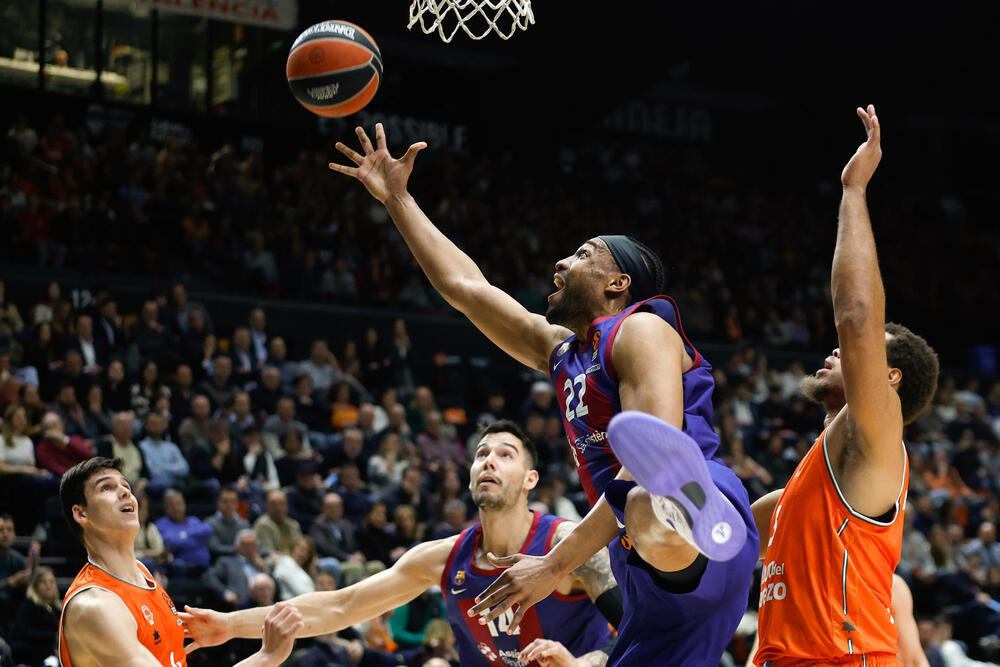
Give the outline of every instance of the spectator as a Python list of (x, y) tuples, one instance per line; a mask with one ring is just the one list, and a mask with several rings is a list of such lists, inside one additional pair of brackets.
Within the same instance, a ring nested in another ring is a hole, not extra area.
[(356, 425), (358, 421), (358, 407), (353, 403), (351, 384), (345, 380), (339, 380), (330, 389), (330, 400), (331, 424), (334, 430), (339, 431), (347, 427)]
[(276, 585), (272, 577), (268, 574), (262, 572), (255, 575), (251, 581), (250, 590), (251, 607), (265, 607), (273, 605), (276, 600)]
[(150, 521), (150, 502), (147, 496), (137, 496), (138, 504), (138, 517), (140, 526), (135, 538), (134, 545), (136, 559), (143, 563), (154, 576), (161, 580), (164, 572), (164, 566), (171, 560), (171, 554), (167, 550), (156, 524)]
[(538, 413), (545, 417), (558, 414), (558, 407), (555, 400), (554, 388), (550, 382), (540, 381), (532, 383), (529, 395), (521, 409), (521, 413), (522, 421), (526, 421), (529, 413)]
[(429, 498), (423, 491), (423, 474), (420, 468), (416, 466), (409, 466), (404, 471), (399, 485), (384, 498), (392, 512), (400, 505), (410, 505), (416, 509), (418, 522), (426, 525), (433, 515), (433, 510)]
[(426, 415), (431, 412), (436, 410), (433, 393), (427, 386), (416, 387), (413, 399), (406, 411), (406, 420), (412, 433), (422, 433), (425, 429), (425, 423)]
[(193, 388), (193, 373), (191, 367), (187, 364), (182, 363), (175, 368), (170, 387), (170, 412), (175, 422), (180, 423), (192, 414), (191, 403), (195, 396)]
[(16, 304), (6, 298), (6, 284), (4, 280), (0, 280), (0, 344), (5, 343), (9, 345), (10, 341), (19, 336), (24, 329), (24, 324)]
[(411, 547), (420, 541), (423, 533), (423, 527), (416, 520), (416, 511), (411, 505), (399, 505), (393, 513), (393, 520), (391, 546), (389, 556), (392, 563), (396, 562)]
[(415, 384), (414, 375), (410, 358), (412, 350), (412, 344), (408, 334), (405, 321), (401, 318), (395, 320), (393, 324), (393, 337), (391, 343), (391, 365), (392, 385), (400, 390), (403, 395), (410, 395), (414, 390)]
[(87, 426), (86, 432), (95, 438), (107, 436), (111, 431), (111, 411), (104, 406), (103, 391), (99, 384), (94, 384), (89, 389), (86, 395), (86, 404), (84, 410), (84, 420)]
[(229, 485), (236, 484), (245, 473), (242, 460), (242, 453), (232, 442), (229, 435), (228, 424), (222, 420), (216, 419), (210, 421), (208, 427), (209, 441), (207, 447), (194, 447), (189, 454), (189, 459), (192, 473), (201, 479), (210, 482), (216, 489), (218, 484)]
[(185, 361), (194, 367), (202, 368), (204, 359), (211, 359), (211, 353), (215, 350), (216, 339), (209, 323), (207, 314), (202, 307), (194, 307), (188, 311), (188, 326), (180, 333), (180, 350)]
[(348, 462), (341, 467), (338, 477), (338, 485), (336, 491), (343, 501), (345, 514), (354, 524), (359, 524), (370, 508), (372, 503), (371, 495), (367, 491), (357, 466)]
[(255, 578), (260, 575), (268, 576), (269, 568), (261, 556), (256, 534), (252, 529), (241, 529), (228, 547), (229, 553), (218, 558), (215, 562), (202, 576), (202, 580), (218, 604), (229, 609), (238, 609), (254, 606), (251, 591)]
[(140, 441), (139, 446), (150, 474), (150, 488), (158, 493), (171, 486), (177, 486), (183, 488), (187, 485), (190, 467), (177, 445), (164, 438), (166, 430), (166, 419), (158, 412), (150, 412), (145, 421), (146, 437)]
[(131, 386), (131, 403), (132, 409), (140, 420), (144, 420), (146, 416), (159, 399), (163, 397), (170, 399), (171, 395), (171, 390), (167, 385), (163, 384), (160, 378), (158, 364), (154, 361), (150, 360), (143, 364), (139, 381)]
[(241, 386), (256, 378), (258, 370), (255, 355), (252, 349), (252, 341), (249, 328), (244, 327), (238, 327), (234, 330), (231, 344), (230, 357), (234, 383)]
[(181, 446), (184, 452), (191, 453), (195, 448), (210, 449), (209, 424), (211, 413), (211, 405), (209, 400), (205, 395), (199, 394), (193, 397), (191, 401), (191, 414), (182, 421), (178, 430)]
[(139, 322), (132, 327), (132, 338), (142, 358), (158, 360), (170, 343), (170, 332), (158, 321), (159, 309), (156, 300), (148, 300), (143, 304)]
[(20, 664), (39, 665), (55, 652), (56, 648), (61, 611), (61, 602), (55, 576), (50, 567), (38, 567), (31, 575), (27, 588), (27, 599), (21, 602), (14, 621), (11, 636), (13, 640), (11, 646), (15, 661)]
[(300, 431), (290, 430), (285, 433), (281, 443), (281, 449), (282, 455), (274, 462), (278, 477), (282, 486), (289, 486), (294, 484), (300, 467), (303, 463), (312, 463), (315, 457), (304, 450)]
[(259, 430), (255, 427), (249, 427), (243, 431), (241, 440), (246, 452), (244, 459), (244, 469), (252, 484), (265, 491), (269, 491), (280, 487), (280, 482), (275, 464), (262, 442)]
[(267, 349), (268, 336), (266, 332), (266, 316), (265, 311), (261, 308), (254, 308), (251, 312), (249, 318), (249, 328), (252, 345), (252, 351), (255, 369), (260, 370), (268, 360), (268, 347)]
[(288, 516), (288, 507), (286, 494), (280, 490), (272, 490), (267, 495), (266, 514), (258, 518), (253, 527), (256, 533), (261, 546), (273, 552), (290, 554), (295, 543), (303, 536), (298, 522)]
[(31, 576), (31, 570), (25, 557), (16, 551), (12, 547), (16, 537), (14, 520), (7, 514), (0, 514), (0, 627), (5, 627), (11, 618), (11, 614), (23, 594), (23, 590), (28, 583)]
[(280, 386), (284, 392), (290, 392), (295, 378), (302, 372), (298, 363), (291, 361), (287, 358), (287, 348), (285, 340), (279, 336), (272, 338), (268, 346), (269, 354), (267, 362), (267, 366), (271, 366), (278, 371), (280, 379)]
[(384, 502), (378, 501), (371, 505), (366, 515), (362, 528), (358, 536), (359, 546), (366, 559), (370, 561), (377, 561), (387, 565), (391, 562), (391, 551), (395, 545), (393, 535), (388, 531), (387, 507)]
[(237, 389), (231, 380), (232, 368), (232, 362), (229, 357), (219, 355), (215, 357), (210, 378), (201, 382), (198, 386), (198, 391), (204, 394), (210, 399), (213, 409), (217, 410), (230, 408)]
[(983, 521), (978, 528), (977, 537), (967, 544), (961, 551), (962, 557), (967, 560), (974, 556), (978, 556), (979, 568), (979, 573), (984, 579), (988, 570), (995, 567), (1000, 567), (1000, 545), (997, 541), (995, 524), (990, 521)]
[(432, 471), (438, 470), (447, 463), (453, 463), (458, 466), (465, 466), (465, 454), (458, 440), (446, 433), (441, 413), (435, 410), (426, 415), (426, 424), (424, 432), (417, 434), (416, 443), (425, 467)]
[(364, 442), (362, 432), (356, 428), (348, 428), (344, 430), (340, 447), (332, 450), (326, 460), (326, 467), (337, 469), (348, 463), (355, 465), (360, 469), (364, 463)]
[(373, 326), (366, 329), (364, 341), (359, 352), (359, 357), (362, 374), (361, 380), (372, 393), (381, 393), (388, 385), (390, 381), (391, 367), (392, 362), (389, 351), (383, 343), (377, 330)]
[(163, 493), (164, 511), (165, 515), (155, 523), (163, 539), (166, 548), (170, 551), (172, 558), (168, 566), (168, 575), (178, 577), (199, 577), (209, 565), (211, 557), (208, 545), (213, 533), (212, 528), (198, 518), (186, 515), (186, 503), (183, 495), (175, 489), (168, 489)]
[(244, 531), (250, 530), (249, 522), (237, 513), (239, 502), (238, 492), (233, 487), (222, 487), (217, 500), (217, 512), (207, 519), (206, 523), (212, 527), (213, 533), (209, 541), (209, 547), (212, 557), (233, 555), (236, 551), (238, 534)]
[(276, 459), (282, 457), (283, 449), (281, 445), (288, 431), (295, 431), (299, 433), (303, 453), (311, 456), (312, 450), (307, 435), (308, 430), (305, 424), (296, 419), (295, 404), (291, 398), (280, 398), (276, 407), (276, 413), (265, 420), (262, 430), (262, 439), (269, 451)]
[(315, 464), (309, 461), (300, 462), (294, 484), (287, 492), (288, 514), (299, 523), (303, 530), (308, 531), (315, 519), (322, 510), (325, 491), (321, 478), (317, 471)]
[(337, 362), (326, 341), (318, 338), (312, 344), (309, 358), (298, 363), (299, 371), (309, 374), (312, 378), (314, 389), (317, 395), (324, 397), (328, 395), (331, 387), (336, 381), (342, 379), (343, 375), (337, 366)]
[(325, 405), (314, 400), (313, 391), (312, 377), (306, 373), (302, 373), (295, 379), (294, 388), (295, 414), (311, 431), (331, 432), (331, 416), (330, 409)]
[(23, 405), (14, 402), (5, 410), (0, 431), (0, 474), (9, 482), (12, 475), (17, 475), (29, 477), (47, 477), (49, 473), (36, 465), (34, 444), (27, 435), (29, 427), (27, 411)]
[(111, 425), (110, 436), (97, 445), (97, 455), (108, 458), (123, 460), (122, 474), (136, 487), (141, 479), (149, 479), (150, 474), (142, 450), (133, 441), (133, 428), (135, 421), (135, 416), (130, 412), (118, 412), (113, 415)]
[(77, 395), (73, 384), (64, 380), (59, 386), (52, 409), (60, 418), (63, 422), (68, 435), (86, 438), (93, 438), (96, 434), (90, 432), (83, 412), (83, 408), (77, 400)]
[(310, 537), (299, 537), (293, 544), (290, 556), (277, 556), (272, 574), (280, 587), (282, 599), (286, 600), (304, 594), (314, 592), (315, 588), (314, 579), (316, 575), (318, 566), (317, 561), (316, 548)]
[(43, 388), (46, 394), (50, 391), (49, 387), (51, 380), (52, 371), (60, 367), (62, 363), (57, 345), (53, 335), (51, 323), (46, 321), (35, 324), (32, 328), (26, 348), (25, 357), (28, 364), (36, 368)]
[(441, 515), (443, 519), (435, 528), (431, 536), (431, 540), (443, 539), (460, 533), (466, 527), (468, 522), (467, 515), (467, 508), (465, 502), (457, 498), (449, 501), (445, 504)]
[(131, 410), (131, 389), (125, 378), (125, 369), (122, 360), (114, 359), (109, 362), (104, 381), (102, 385), (105, 405), (114, 412)]
[(68, 436), (65, 432), (62, 420), (56, 413), (50, 412), (42, 418), (42, 438), (36, 450), (36, 457), (40, 466), (57, 476), (61, 477), (69, 468), (93, 456), (92, 443), (76, 435)]
[(370, 458), (368, 464), (368, 481), (375, 493), (385, 493), (393, 486), (400, 483), (403, 472), (409, 464), (404, 455), (399, 434), (390, 430), (384, 433), (381, 439), (381, 444), (377, 454)]
[(123, 351), (125, 347), (125, 338), (122, 326), (122, 319), (118, 311), (117, 301), (107, 298), (98, 305), (99, 314), (94, 329), (95, 346), (98, 345), (107, 351), (108, 355)]
[(73, 350), (67, 350), (63, 357), (62, 366), (51, 374), (52, 385), (58, 389), (65, 384), (69, 384), (74, 387), (77, 398), (85, 397), (89, 388), (94, 382), (94, 378), (84, 373), (82, 358), (79, 353)]
[(281, 377), (278, 369), (272, 366), (267, 366), (262, 370), (260, 385), (250, 391), (251, 407), (258, 419), (263, 422), (268, 416), (276, 412), (278, 401), (284, 396), (281, 387)]
[(309, 530), (309, 534), (316, 546), (318, 555), (323, 558), (334, 558), (341, 562), (341, 569), (343, 575), (346, 563), (362, 563), (364, 558), (359, 549), (355, 538), (353, 524), (344, 517), (344, 502), (338, 494), (331, 492), (324, 495), (321, 512), (316, 518)]

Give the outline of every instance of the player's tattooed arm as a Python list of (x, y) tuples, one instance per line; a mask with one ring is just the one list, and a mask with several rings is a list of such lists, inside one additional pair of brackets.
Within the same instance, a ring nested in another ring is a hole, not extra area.
[(597, 650), (599, 651), (593, 651), (577, 658), (577, 664), (588, 667), (603, 667), (608, 663), (609, 655), (603, 651)]
[[(603, 548), (570, 573), (578, 587), (586, 591), (591, 600), (596, 602), (601, 595), (617, 586), (617, 583), (612, 572), (608, 548)], [(557, 543), (566, 537), (572, 530), (575, 524), (569, 521), (564, 521), (557, 526), (553, 539), (553, 543)]]

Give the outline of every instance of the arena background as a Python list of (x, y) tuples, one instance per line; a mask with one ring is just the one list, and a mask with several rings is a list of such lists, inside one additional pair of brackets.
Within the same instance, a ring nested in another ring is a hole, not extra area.
[[(925, 649), (933, 656), (952, 633), (974, 658), (1000, 660), (1000, 548), (982, 527), (998, 518), (1000, 403), (996, 270), (1000, 259), (995, 154), (1000, 143), (995, 5), (872, 5), (816, 7), (797, 3), (535, 3), (536, 24), (510, 40), (457, 38), (452, 44), (407, 28), (405, 3), (236, 0), (7, 0), (0, 9), (0, 281), (0, 305), (15, 304), (23, 326), (3, 314), (0, 351), (7, 351), (0, 406), (17, 403), (22, 385), (41, 382), (41, 400), (64, 412), (55, 395), (61, 383), (107, 386), (106, 368), (80, 379), (55, 366), (26, 371), (34, 358), (61, 363), (76, 317), (114, 300), (124, 320), (123, 338), (108, 357), (123, 360), (130, 389), (150, 358), (169, 387), (178, 364), (192, 365), (195, 386), (211, 372), (175, 320), (174, 285), (183, 283), (191, 303), (203, 305), (222, 351), (256, 306), (266, 311), (268, 336), (286, 339), (291, 360), (307, 360), (314, 339), (326, 339), (349, 383), (346, 400), (317, 394), (337, 423), (309, 423), (323, 478), (346, 462), (342, 438), (360, 408), (394, 386), (409, 414), (422, 488), (417, 532), (386, 530), (400, 546), (442, 530), (445, 470), (422, 456), (417, 438), (429, 410), (410, 403), (418, 386), (429, 387), (445, 419), (443, 440), (466, 441), (493, 394), (542, 441), (547, 470), (566, 481), (565, 498), (584, 510), (553, 405), (529, 389), (538, 378), (507, 359), (432, 292), (385, 216), (359, 185), (326, 170), (335, 140), (354, 141), (353, 127), (385, 121), (392, 150), (426, 139), (410, 187), (432, 218), (479, 262), (487, 276), (534, 310), (543, 310), (554, 263), (595, 232), (633, 233), (660, 251), (691, 337), (720, 373), (716, 415), (727, 457), (754, 495), (776, 486), (819, 421), (795, 393), (796, 362), (810, 373), (836, 343), (828, 294), (841, 168), (862, 138), (853, 107), (875, 102), (883, 124), (885, 156), (870, 189), (870, 204), (887, 292), (887, 316), (926, 336), (942, 357), (942, 381), (933, 409), (909, 429), (912, 517), (900, 570), (914, 589)], [(284, 59), (297, 32), (325, 17), (352, 20), (371, 32), (382, 50), (386, 75), (372, 104), (352, 118), (321, 121), (295, 103), (284, 80)], [(51, 481), (4, 475), (0, 511), (14, 514), (22, 554), (37, 539), (63, 590), (81, 562), (51, 505), (24, 502), (24, 494), (52, 495)], [(1, 589), (0, 637), (17, 644), (19, 609), (36, 614), (17, 586)], [(359, 535), (378, 531), (365, 520), (366, 504), (385, 496), (392, 514), (405, 496), (390, 479), (379, 489), (367, 478), (356, 520)], [(191, 472), (189, 513), (207, 517), (215, 510), (210, 475)], [(146, 347), (139, 312), (160, 294), (164, 341)], [(364, 477), (382, 438), (363, 422), (365, 449), (358, 463)], [(32, 338), (46, 311), (55, 315), (54, 342), (40, 347)], [(215, 605), (219, 602), (176, 577), (176, 597)], [(15, 649), (28, 665), (47, 651), (43, 635)], [(170, 430), (176, 442), (189, 406), (172, 401)], [(96, 417), (80, 429), (91, 447), (107, 437)], [(142, 396), (128, 399), (137, 414), (135, 443), (144, 438)], [(400, 317), (409, 333), (408, 353), (392, 333)], [(238, 377), (242, 389), (255, 389), (259, 368)], [(230, 420), (229, 406), (212, 403), (215, 418)], [(561, 484), (538, 501), (555, 508)], [(263, 510), (244, 494), (251, 520)], [(746, 637), (730, 650), (739, 662)], [(152, 519), (163, 513), (154, 493)], [(365, 347), (370, 327), (380, 339)]]

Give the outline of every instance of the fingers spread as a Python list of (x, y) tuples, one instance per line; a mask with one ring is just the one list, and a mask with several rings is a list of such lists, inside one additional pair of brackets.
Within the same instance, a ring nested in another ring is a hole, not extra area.
[(341, 165), (337, 163), (329, 163), (328, 167), (333, 170), (351, 177), (357, 177), (358, 171), (358, 167), (353, 167), (345, 165)]
[(522, 619), (528, 608), (527, 606), (519, 604), (508, 627), (507, 632), (508, 635), (514, 635)]
[[(511, 597), (507, 597), (487, 612), (481, 613), (479, 620), (480, 625), (484, 625), (488, 622), (493, 620), (507, 612), (507, 610), (512, 608), (515, 602)], [(514, 628), (513, 624), (510, 628)], [(509, 630), (507, 634), (511, 634)]]
[(507, 584), (501, 577), (492, 583), (483, 593), (476, 597), (477, 604), (469, 610), (469, 616), (473, 616), (498, 602), (507, 595)]
[(382, 123), (377, 123), (375, 128), (376, 136), (376, 144), (378, 149), (387, 149), (386, 140), (384, 129)]
[(335, 147), (356, 164), (360, 166), (363, 162), (364, 157), (352, 149), (341, 142), (336, 142)]
[(374, 152), (374, 148), (373, 148), (370, 140), (362, 127), (358, 126), (355, 131), (361, 143), (362, 148), (365, 154), (368, 155)]
[(197, 640), (186, 645), (184, 648), (186, 654), (189, 654), (196, 650), (200, 647)]

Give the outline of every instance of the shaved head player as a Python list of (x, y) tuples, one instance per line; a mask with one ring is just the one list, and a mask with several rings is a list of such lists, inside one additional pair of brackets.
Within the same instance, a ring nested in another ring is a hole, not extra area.
[[(122, 461), (95, 457), (73, 467), (62, 476), (60, 498), (64, 514), (72, 530), (83, 541), (89, 560), (68, 589), (63, 604), (58, 637), (58, 654), (62, 667), (87, 667), (105, 665), (120, 667), (182, 667), (186, 664), (182, 623), (169, 596), (135, 557), (133, 545), (139, 528), (138, 505), (129, 482), (121, 472)], [(284, 604), (274, 607), (261, 622), (264, 641), (259, 652), (239, 663), (242, 667), (279, 665), (290, 654), (296, 633), (302, 626), (301, 617), (293, 607)]]
[(400, 160), (389, 155), (383, 125), (377, 124), (375, 146), (360, 127), (357, 132), (363, 154), (337, 143), (354, 166), (331, 164), (332, 169), (357, 179), (383, 204), (433, 286), (498, 346), (522, 363), (551, 377), (580, 476), (593, 507), (584, 520), (544, 558), (520, 555), (491, 560), (496, 567), (509, 566), (467, 612), (486, 624), (513, 613), (507, 632), (515, 632), (531, 606), (548, 596), (564, 575), (609, 544), (616, 579), (622, 587), (625, 613), (610, 664), (717, 664), (745, 609), (759, 543), (746, 492), (736, 475), (714, 456), (720, 440), (713, 428), (711, 395), (714, 385), (711, 368), (685, 336), (676, 304), (664, 295), (664, 265), (652, 250), (628, 236), (605, 235), (588, 239), (555, 265), (555, 287), (545, 316), (530, 313), (508, 294), (490, 284), (475, 262), (433, 225), (406, 188), (421, 143), (412, 145)]

